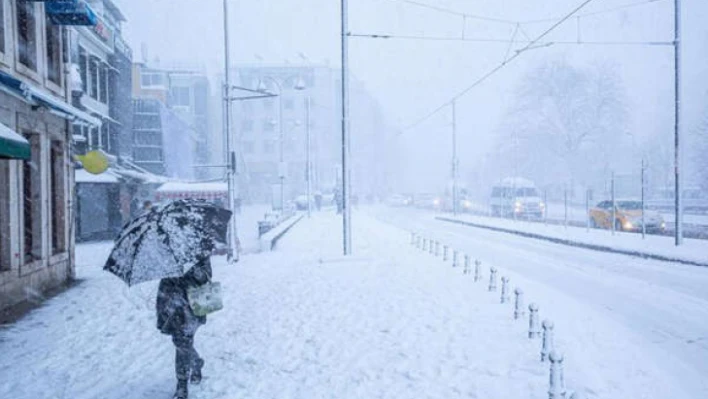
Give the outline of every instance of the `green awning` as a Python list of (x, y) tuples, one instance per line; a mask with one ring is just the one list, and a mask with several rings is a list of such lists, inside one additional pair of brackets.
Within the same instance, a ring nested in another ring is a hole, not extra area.
[(27, 160), (31, 159), (30, 143), (23, 137), (0, 122), (0, 158), (20, 159)]

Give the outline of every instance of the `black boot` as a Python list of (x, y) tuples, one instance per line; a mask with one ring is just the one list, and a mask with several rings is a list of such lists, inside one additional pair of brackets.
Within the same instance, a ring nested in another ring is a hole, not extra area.
[(204, 360), (200, 358), (198, 358), (195, 362), (194, 366), (193, 366), (190, 378), (190, 382), (195, 385), (200, 383), (202, 379), (202, 369), (204, 365)]
[(188, 397), (188, 384), (186, 379), (179, 379), (177, 383), (177, 385), (175, 393), (173, 397), (173, 399), (187, 399)]

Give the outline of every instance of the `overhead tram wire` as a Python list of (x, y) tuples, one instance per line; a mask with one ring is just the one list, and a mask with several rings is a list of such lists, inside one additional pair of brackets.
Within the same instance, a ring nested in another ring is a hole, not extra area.
[(550, 27), (525, 46), (520, 49), (516, 50), (515, 54), (476, 80), (470, 85), (447, 101), (410, 125), (403, 129), (399, 136), (403, 134), (403, 132), (408, 131), (425, 121), (453, 102), (465, 95), (470, 91), (485, 81), (490, 77), (516, 59), (525, 52), (533, 48), (545, 37), (562, 24), (594, 0), (585, 0), (565, 16), (556, 22)]
[[(382, 39), (401, 40), (441, 41), (449, 41), (479, 43), (510, 43), (510, 39), (494, 38), (467, 38), (444, 36), (428, 36), (408, 35), (378, 34), (350, 33), (349, 36), (356, 38)], [(539, 46), (562, 45), (597, 45), (638, 46), (666, 46), (673, 45), (673, 41), (578, 41), (563, 40), (559, 41), (535, 42)], [(523, 44), (531, 43), (532, 39), (523, 40), (513, 39), (512, 43)]]
[(475, 14), (467, 13), (433, 5), (426, 3), (414, 0), (387, 0), (392, 2), (408, 4), (414, 6), (431, 10), (446, 14), (453, 15), (469, 19), (474, 19), (505, 24), (515, 25), (518, 22), (504, 19)]
[[(642, 0), (613, 7), (596, 11), (593, 11), (581, 14), (576, 15), (576, 17), (584, 18), (585, 17), (593, 16), (610, 13), (630, 8), (634, 8), (644, 6), (649, 4), (662, 2), (667, 0)], [(528, 25), (549, 22), (553, 22), (559, 18), (544, 18), (546, 19), (529, 20), (523, 21), (518, 22), (523, 25)]]

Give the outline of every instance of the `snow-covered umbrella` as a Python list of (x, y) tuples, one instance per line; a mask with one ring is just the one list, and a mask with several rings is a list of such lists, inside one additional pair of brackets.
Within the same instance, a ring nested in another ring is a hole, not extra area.
[(138, 217), (124, 226), (103, 269), (115, 274), (129, 285), (170, 277), (180, 277), (205, 256), (209, 256), (214, 248), (215, 241), (225, 243), (229, 219), (231, 215), (230, 211), (202, 200), (191, 200), (185, 199), (174, 201)]

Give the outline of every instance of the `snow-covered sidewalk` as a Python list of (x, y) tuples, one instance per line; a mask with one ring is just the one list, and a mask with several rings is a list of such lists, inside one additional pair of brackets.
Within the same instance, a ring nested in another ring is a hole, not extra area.
[[(547, 398), (548, 365), (539, 362), (540, 341), (526, 338), (528, 321), (513, 321), (511, 304), (499, 304), (499, 292), (489, 293), (484, 283), (474, 283), (471, 276), (409, 246), (409, 233), (359, 214), (354, 220), (356, 256), (346, 259), (340, 256), (340, 220), (331, 214), (318, 214), (299, 223), (280, 243), (277, 252), (244, 256), (241, 262), (230, 267), (220, 257), (214, 260), (215, 278), (225, 286), (225, 309), (211, 316), (197, 336), (197, 348), (207, 361), (202, 385), (193, 389), (189, 397), (200, 399), (267, 398)], [(111, 247), (107, 243), (81, 246), (78, 272), (85, 282), (56, 298), (10, 328), (0, 331), (0, 396), (14, 398), (129, 399), (169, 399), (174, 385), (172, 343), (155, 329), (153, 302), (156, 284), (146, 284), (130, 289), (100, 268)], [(566, 380), (569, 390), (580, 389), (593, 398), (652, 398), (685, 397), (651, 356), (645, 356), (631, 335), (581, 308), (576, 320), (556, 320), (558, 347), (567, 353)], [(555, 307), (572, 308), (576, 304), (559, 294)], [(591, 321), (596, 328), (585, 328)]]
[(669, 261), (677, 261), (685, 263), (693, 263), (704, 266), (708, 264), (708, 240), (690, 239), (684, 239), (683, 245), (679, 247), (674, 246), (674, 237), (654, 235), (648, 235), (643, 240), (640, 233), (617, 232), (613, 235), (610, 231), (599, 229), (588, 229), (579, 227), (545, 224), (536, 222), (518, 221), (481, 216), (466, 215), (436, 214), (439, 220), (457, 222), (530, 236), (552, 241), (602, 250), (606, 250)]

